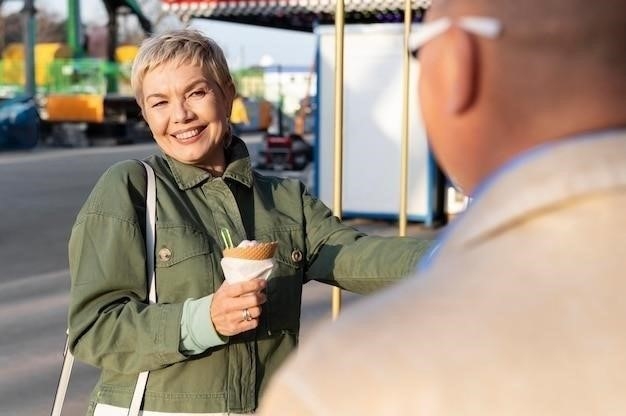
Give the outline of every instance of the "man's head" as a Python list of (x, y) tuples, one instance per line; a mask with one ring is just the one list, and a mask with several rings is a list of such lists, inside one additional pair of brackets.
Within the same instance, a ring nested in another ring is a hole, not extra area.
[[(434, 0), (425, 22), (441, 21), (444, 17), (450, 19), (451, 25), (421, 47), (419, 54), (421, 69), (419, 92), (423, 115), (431, 144), (439, 161), (450, 177), (469, 193), (488, 175), (515, 156), (534, 146), (566, 136), (591, 130), (626, 125), (626, 112), (622, 111), (626, 103), (626, 4), (621, 0), (599, 0), (592, 2), (576, 0)], [(463, 24), (463, 16), (487, 17), (482, 34)]]

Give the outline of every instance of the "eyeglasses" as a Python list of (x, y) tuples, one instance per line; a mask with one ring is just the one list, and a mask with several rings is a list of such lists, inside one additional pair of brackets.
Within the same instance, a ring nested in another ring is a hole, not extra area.
[(497, 18), (477, 16), (465, 16), (457, 18), (454, 22), (450, 17), (443, 17), (423, 24), (414, 32), (410, 34), (408, 42), (409, 52), (416, 58), (420, 47), (444, 33), (455, 24), (462, 29), (470, 33), (487, 38), (493, 39), (498, 37), (502, 30), (502, 24)]

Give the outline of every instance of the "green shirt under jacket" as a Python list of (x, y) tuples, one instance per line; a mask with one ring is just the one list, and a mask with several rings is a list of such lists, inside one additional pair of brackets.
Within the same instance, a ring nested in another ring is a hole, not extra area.
[[(228, 165), (223, 177), (214, 177), (204, 170), (178, 162), (166, 156), (153, 156), (145, 160), (154, 168), (157, 178), (156, 272), (158, 304), (148, 306), (144, 238), (145, 198), (146, 179), (144, 168), (136, 161), (119, 162), (104, 173), (79, 213), (70, 238), (69, 253), (72, 284), (69, 314), (70, 346), (77, 358), (102, 369), (100, 379), (92, 395), (92, 401), (125, 407), (129, 405), (137, 374), (151, 369), (143, 409), (165, 412), (246, 412), (254, 410), (270, 377), (297, 345), (303, 283), (313, 279), (359, 293), (368, 293), (409, 274), (427, 248), (427, 243), (411, 238), (367, 236), (339, 222), (325, 205), (309, 194), (300, 181), (264, 176), (252, 171), (246, 146), (235, 137), (227, 152)], [(266, 287), (267, 299), (257, 329), (226, 339), (225, 343), (193, 356), (180, 353), (182, 305), (189, 299), (199, 299), (213, 293), (224, 281), (220, 263), (223, 244), (218, 236), (222, 227), (228, 228), (235, 244), (246, 238), (267, 241), (279, 241), (276, 264)]]

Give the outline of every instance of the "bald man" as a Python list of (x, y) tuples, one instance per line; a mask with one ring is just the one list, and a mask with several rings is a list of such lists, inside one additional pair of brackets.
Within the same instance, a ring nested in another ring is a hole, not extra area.
[(431, 146), (446, 173), (475, 200), (464, 215), (448, 227), (429, 261), (424, 263), (416, 276), (346, 311), (338, 321), (320, 328), (274, 379), (261, 405), (261, 415), (464, 415), (626, 415), (626, 3), (622, 0), (434, 0), (424, 26), (412, 37), (412, 47), (420, 47), (421, 73), (419, 95)]

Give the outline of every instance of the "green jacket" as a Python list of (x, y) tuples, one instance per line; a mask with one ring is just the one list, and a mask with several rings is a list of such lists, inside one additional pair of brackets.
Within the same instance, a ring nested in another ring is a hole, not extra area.
[[(70, 347), (77, 358), (102, 369), (100, 379), (92, 395), (92, 401), (128, 408), (137, 375), (140, 371), (151, 370), (143, 409), (167, 412), (246, 412), (254, 410), (268, 381), (298, 342), (302, 287), (306, 281), (313, 279), (359, 293), (368, 293), (407, 275), (427, 248), (427, 243), (411, 238), (367, 236), (338, 221), (324, 204), (309, 194), (302, 183), (295, 180), (263, 176), (252, 170), (247, 150), (241, 140), (235, 138), (227, 151), (228, 165), (223, 177), (213, 177), (202, 169), (180, 163), (166, 156), (153, 156), (146, 160), (154, 168), (157, 178), (156, 272), (158, 304), (148, 306), (147, 301), (144, 231), (146, 178), (144, 168), (136, 161), (119, 162), (104, 173), (79, 213), (70, 238), (69, 253), (72, 284), (69, 313)], [(267, 298), (258, 329), (229, 338), (226, 343), (209, 349), (199, 355), (187, 356), (179, 351), (182, 308), (185, 300), (201, 298), (214, 292), (224, 280), (220, 262), (223, 245), (218, 232), (223, 227), (229, 228), (234, 244), (244, 239), (279, 240), (276, 264), (266, 287)]]

